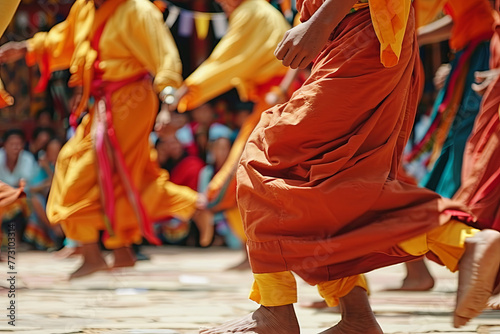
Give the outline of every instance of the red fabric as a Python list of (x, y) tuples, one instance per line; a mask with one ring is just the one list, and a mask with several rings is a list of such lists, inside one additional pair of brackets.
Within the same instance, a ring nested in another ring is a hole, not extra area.
[[(490, 85), (484, 96), (479, 114), (476, 119), (473, 130), (465, 148), (462, 172), (462, 185), (453, 198), (468, 205), (478, 218), (478, 227), (495, 229), (500, 231), (500, 107), (500, 77)], [(500, 17), (496, 11), (495, 33), (492, 38), (490, 46), (491, 51), (490, 62), (490, 68), (495, 69), (500, 68)]]
[(170, 180), (175, 184), (187, 186), (193, 190), (197, 191), (198, 185), (199, 174), (201, 170), (205, 165), (202, 159), (196, 156), (187, 156), (178, 163), (175, 168), (171, 171), (170, 176)]

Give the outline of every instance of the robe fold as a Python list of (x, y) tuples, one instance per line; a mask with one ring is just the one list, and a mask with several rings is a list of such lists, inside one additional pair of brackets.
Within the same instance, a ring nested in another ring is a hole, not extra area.
[(293, 94), (289, 102), (274, 107), (264, 112), (259, 123), (249, 139), (238, 169), (238, 202), (248, 238), (248, 248), (253, 272), (258, 274), (286, 271), (293, 271), (309, 283), (314, 284), (361, 273), (414, 258), (396, 245), (400, 242), (424, 233), (449, 221), (453, 215), (471, 219), (465, 206), (442, 198), (434, 192), (401, 182), (398, 178), (401, 156), (410, 134), (421, 90), (418, 51), (416, 40), (413, 8), (409, 13), (398, 62), (393, 67), (386, 67), (381, 63), (380, 52), (381, 44), (374, 29), (370, 9), (362, 9), (345, 17), (335, 30), (314, 64), (311, 75), (301, 88)]

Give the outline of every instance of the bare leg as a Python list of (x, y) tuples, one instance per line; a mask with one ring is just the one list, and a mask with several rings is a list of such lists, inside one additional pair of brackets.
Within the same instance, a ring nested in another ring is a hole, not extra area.
[(214, 328), (200, 330), (200, 333), (205, 334), (241, 333), (240, 334), (246, 333), (253, 334), (299, 334), (300, 330), (293, 306), (293, 304), (275, 307), (266, 307), (262, 306), (253, 313), (245, 317), (222, 325)]
[(360, 287), (355, 287), (349, 294), (344, 297), (340, 298), (340, 307), (342, 316), (342, 320), (338, 324), (331, 328), (319, 334), (383, 334), (382, 330), (377, 322), (369, 303), (366, 291)]
[(459, 282), (457, 296), (457, 303), (454, 315), (454, 326), (458, 328), (466, 324), (468, 321), (477, 316), (485, 309), (494, 289), (494, 284), (500, 265), (500, 233), (492, 230), (484, 230), (479, 232), (473, 237), (465, 239), (465, 252), (459, 263)]
[(300, 303), (299, 305), (304, 308), (308, 308), (320, 310), (326, 310), (327, 312), (336, 313), (341, 313), (340, 308), (340, 306), (330, 307), (329, 308), (328, 304), (323, 300), (320, 301), (316, 301)]
[(488, 307), (494, 310), (500, 310), (500, 282), (496, 287), (493, 292), (493, 296), (489, 299), (488, 303)]
[(92, 243), (90, 244), (85, 244), (81, 246), (81, 249), (83, 257), (83, 262), (80, 268), (70, 275), (69, 279), (71, 279), (89, 275), (95, 272), (108, 269), (108, 267), (102, 255), (98, 243)]
[(245, 244), (243, 247), (243, 251), (244, 255), (243, 260), (239, 263), (235, 265), (228, 268), (227, 270), (235, 270), (240, 271), (244, 270), (251, 269), (250, 263), (249, 261), (247, 249)]
[(431, 290), (434, 286), (434, 280), (427, 267), (423, 259), (417, 260), (405, 263), (407, 271), (407, 275), (402, 284), (400, 288), (392, 289), (388, 289), (388, 291), (427, 291)]
[(129, 267), (133, 267), (135, 264), (136, 260), (131, 248), (132, 247), (124, 247), (113, 250), (114, 259), (113, 268)]
[(196, 225), (200, 233), (200, 238), (199, 242), (202, 247), (205, 247), (210, 245), (213, 239), (214, 234), (213, 217), (213, 213), (207, 210), (202, 210), (198, 209), (195, 213), (192, 218)]

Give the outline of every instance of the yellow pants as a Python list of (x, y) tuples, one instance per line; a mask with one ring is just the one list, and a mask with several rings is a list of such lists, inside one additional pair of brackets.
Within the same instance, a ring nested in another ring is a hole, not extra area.
[[(466, 238), (474, 235), (479, 231), (458, 221), (452, 221), (434, 229), (427, 233), (400, 243), (398, 246), (410, 255), (419, 256), (425, 255), (428, 251), (434, 253), (448, 269), (454, 272), (458, 269), (458, 263), (464, 252), (464, 243)], [(254, 274), (254, 281), (249, 298), (254, 301), (264, 306), (279, 306), (297, 303), (297, 290), (295, 278), (290, 271), (273, 273)], [(368, 291), (367, 283), (363, 275), (357, 275), (336, 280), (319, 283), (318, 288), (320, 294), (325, 300), (330, 307), (338, 305), (339, 299), (347, 295), (354, 287), (358, 286)]]

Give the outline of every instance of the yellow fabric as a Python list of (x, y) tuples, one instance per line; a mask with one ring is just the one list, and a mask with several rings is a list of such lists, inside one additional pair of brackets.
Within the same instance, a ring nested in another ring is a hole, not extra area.
[(444, 6), (448, 0), (415, 0), (414, 5), (416, 13), (416, 19), (417, 27), (420, 27), (430, 23), (435, 20), (438, 15), (443, 9)]
[(369, 292), (368, 284), (364, 275), (357, 275), (331, 281), (323, 282), (318, 285), (318, 290), (320, 294), (325, 300), (328, 306), (331, 307), (337, 306), (339, 303), (339, 299), (347, 295), (354, 287), (358, 286)]
[(427, 233), (400, 243), (399, 247), (409, 254), (416, 256), (422, 256), (429, 252), (433, 252), (450, 271), (455, 272), (458, 268), (458, 263), (464, 252), (464, 243), (466, 238), (474, 236), (479, 230), (478, 230), (458, 221), (452, 220), (450, 222), (434, 229)]
[(405, 33), (411, 6), (411, 0), (369, 0), (369, 5), (373, 26), (381, 45), (380, 51), (382, 64), (386, 67), (390, 67), (394, 66), (398, 63), (401, 52), (402, 43)]
[(187, 95), (179, 101), (178, 110), (182, 112), (195, 108), (217, 96), (235, 87), (243, 100), (252, 100), (256, 86), (265, 83), (273, 77), (285, 74), (287, 70), (274, 55), (274, 51), (284, 34), (290, 27), (281, 13), (264, 0), (245, 0), (234, 11), (229, 18), (229, 25), (227, 33), (221, 40), (208, 58), (186, 79), (185, 83), (189, 91)]
[[(21, 0), (5, 0), (0, 2), (0, 37), (2, 36), (11, 20), (20, 1)], [(12, 96), (5, 91), (2, 81), (0, 79), (0, 108), (12, 105), (14, 102)]]
[[(161, 13), (153, 4), (145, 0), (127, 0), (117, 8), (107, 22), (100, 41), (100, 68), (103, 72), (103, 79), (107, 81), (113, 81), (125, 79), (147, 71), (154, 76), (154, 89), (158, 93), (167, 86), (179, 87), (182, 81), (181, 70), (181, 63), (175, 43), (171, 34), (165, 27)], [(97, 55), (91, 49), (88, 39), (99, 12), (110, 0), (106, 1), (97, 12), (92, 1), (82, 0), (77, 0), (73, 6), (66, 20), (55, 26), (48, 32), (37, 33), (28, 43), (29, 52), (26, 61), (35, 60), (39, 63), (43, 62), (43, 56), (48, 57), (50, 72), (69, 68), (72, 75), (69, 85), (76, 86), (84, 86), (84, 102), (88, 96), (89, 88), (92, 77), (91, 72), (94, 61)]]
[[(174, 216), (182, 220), (188, 220), (196, 210), (197, 193), (190, 188), (176, 185), (169, 181), (167, 172), (159, 168), (156, 160), (151, 153), (148, 139), (158, 108), (158, 99), (150, 83), (143, 81), (130, 84), (118, 90), (112, 95), (113, 113), (113, 123), (118, 141), (133, 182), (139, 192), (147, 214), (153, 221), (170, 216)], [(75, 136), (65, 145), (59, 154), (47, 208), (47, 215), (52, 224), (61, 223), (68, 238), (84, 243), (98, 242), (98, 231), (105, 229), (97, 176), (96, 157), (93, 145), (93, 110), (76, 130)], [(113, 249), (139, 242), (141, 238), (141, 233), (137, 219), (126, 195), (118, 174), (114, 173), (116, 216), (115, 237), (108, 240), (106, 246)]]
[(297, 302), (297, 290), (296, 281), (293, 275), (290, 271), (286, 271), (282, 272), (261, 274), (254, 274), (254, 283), (253, 283), (249, 298), (259, 304), (267, 307), (289, 305)]
[(246, 234), (245, 236), (244, 228), (240, 212), (237, 206), (233, 206), (235, 207), (228, 209), (224, 212), (232, 232), (238, 237), (238, 239), (244, 243), (246, 243), (247, 239)]

